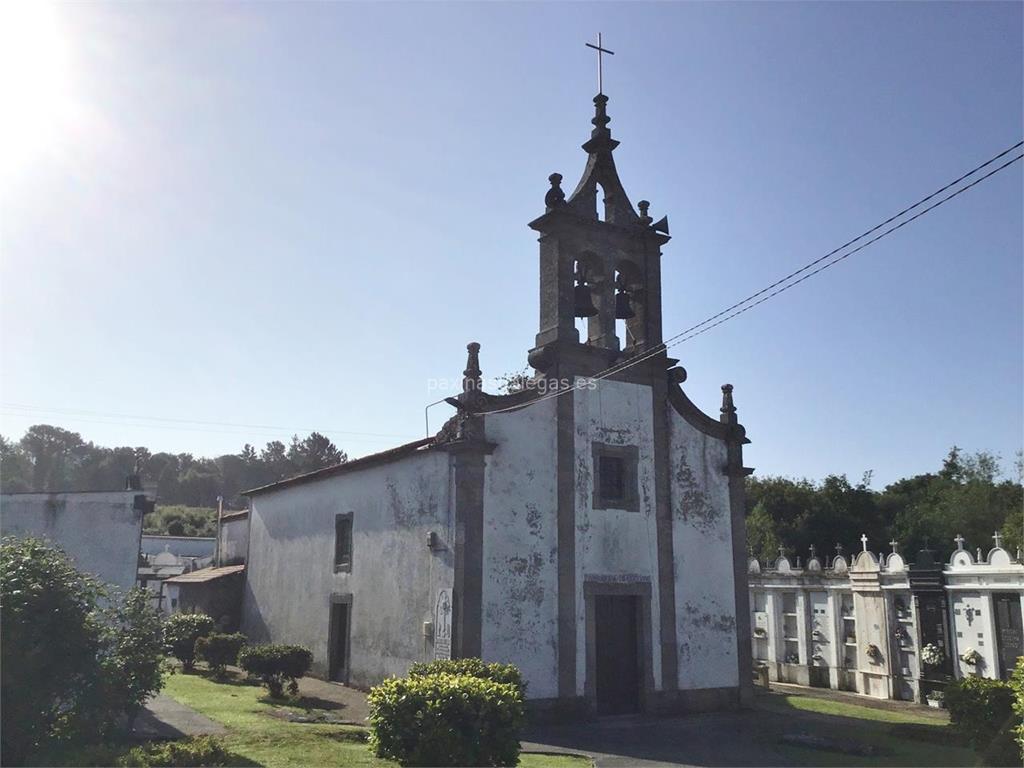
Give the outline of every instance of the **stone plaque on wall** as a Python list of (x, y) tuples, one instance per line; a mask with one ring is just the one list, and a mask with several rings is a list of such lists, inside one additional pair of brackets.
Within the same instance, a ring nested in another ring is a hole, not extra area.
[(768, 616), (766, 612), (761, 611), (757, 611), (754, 613), (755, 623), (755, 630), (762, 630), (766, 635), (768, 628)]
[(435, 660), (451, 658), (452, 621), (452, 589), (442, 589), (438, 591), (435, 605), (434, 620), (434, 656)]

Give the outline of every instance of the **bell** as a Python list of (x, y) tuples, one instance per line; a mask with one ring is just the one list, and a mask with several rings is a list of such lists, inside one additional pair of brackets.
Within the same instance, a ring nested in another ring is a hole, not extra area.
[(574, 316), (579, 317), (592, 317), (598, 314), (598, 310), (594, 305), (592, 299), (590, 286), (583, 283), (577, 283), (574, 288)]
[(635, 317), (635, 313), (631, 305), (630, 296), (628, 292), (620, 289), (615, 296), (615, 319), (630, 319)]

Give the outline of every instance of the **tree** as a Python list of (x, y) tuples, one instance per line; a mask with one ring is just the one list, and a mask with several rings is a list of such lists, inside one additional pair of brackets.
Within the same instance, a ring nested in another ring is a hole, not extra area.
[(29, 428), (20, 443), (32, 466), (32, 487), (33, 491), (64, 490), (69, 487), (69, 460), (77, 449), (83, 445), (81, 435), (61, 428), (48, 425), (34, 425)]
[(107, 734), (120, 716), (133, 712), (161, 686), (159, 617), (149, 603), (147, 593), (136, 589), (124, 596), (108, 590), (95, 579), (78, 572), (64, 552), (39, 539), (4, 539), (0, 545), (0, 619), (2, 623), (0, 702), (3, 711), (2, 758), (5, 765), (22, 765), (37, 751), (53, 740)]
[(311, 472), (325, 467), (337, 465), (347, 460), (347, 455), (337, 449), (335, 445), (325, 436), (317, 432), (312, 432), (308, 437), (300, 441), (297, 435), (293, 436), (288, 452), (288, 458), (298, 473)]

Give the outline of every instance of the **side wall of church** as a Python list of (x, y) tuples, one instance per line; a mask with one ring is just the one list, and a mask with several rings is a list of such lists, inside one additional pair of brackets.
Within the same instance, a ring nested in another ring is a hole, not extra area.
[(557, 697), (557, 493), (555, 400), (551, 399), (522, 410), (486, 417), (486, 435), (497, 447), (487, 459), (484, 498), (483, 582), (482, 593), (482, 653), (484, 660), (516, 663), (523, 672), (531, 699)]
[[(412, 662), (428, 659), (429, 641), (423, 637), (423, 622), (431, 620), (437, 589), (453, 587), (454, 528), (449, 513), (449, 457), (445, 452), (429, 451), (386, 464), (256, 495), (252, 501), (247, 579), (243, 605), (243, 629), (253, 640), (301, 644), (313, 650), (315, 674), (329, 675), (329, 625), (332, 600), (351, 600), (350, 682), (357, 685), (374, 684), (389, 675), (404, 675)], [(352, 513), (353, 524), (351, 572), (335, 572), (335, 515)], [(427, 545), (428, 532), (436, 531), (444, 547), (431, 552)]]
[[(651, 592), (649, 637), (660, 638), (655, 492), (652, 390), (648, 386), (600, 379), (592, 390), (585, 386), (574, 393), (575, 429), (576, 557), (577, 695), (584, 696), (587, 674), (585, 581), (638, 582), (650, 585)], [(638, 511), (593, 508), (595, 474), (593, 443), (615, 446), (633, 446), (637, 448)], [(651, 662), (655, 690), (661, 689), (661, 655), (654, 651)]]
[(739, 682), (736, 636), (736, 603), (732, 554), (732, 531), (728, 478), (726, 474), (727, 450), (725, 442), (701, 432), (670, 407), (670, 482), (674, 548), (677, 640), (679, 648), (679, 686), (681, 690), (738, 686)]

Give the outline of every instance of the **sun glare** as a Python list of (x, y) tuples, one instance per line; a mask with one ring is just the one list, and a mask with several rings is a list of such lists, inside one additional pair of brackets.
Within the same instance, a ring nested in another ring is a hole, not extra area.
[(0, 4), (0, 127), (0, 173), (6, 175), (25, 168), (45, 153), (59, 150), (62, 135), (69, 126), (73, 101), (69, 44), (61, 19), (59, 7), (53, 3), (36, 0), (6, 0)]

